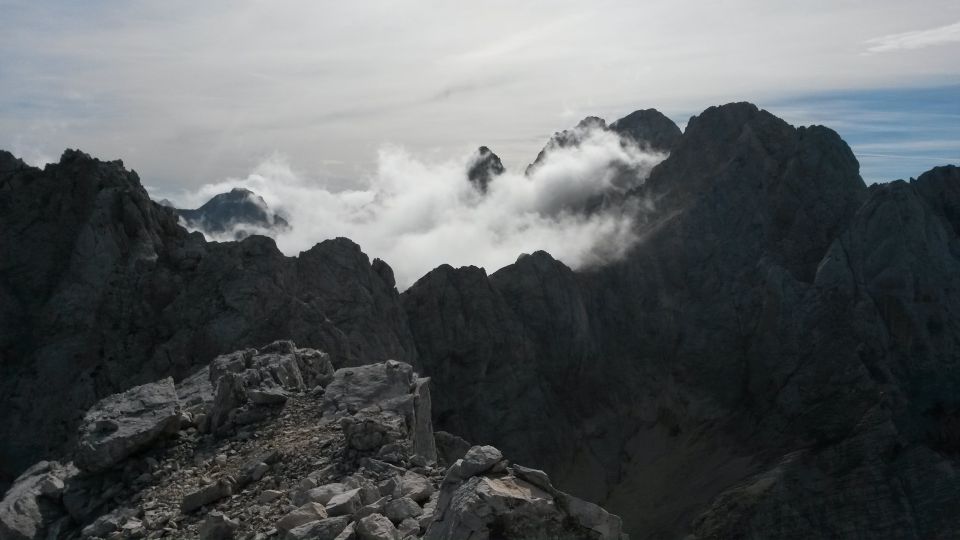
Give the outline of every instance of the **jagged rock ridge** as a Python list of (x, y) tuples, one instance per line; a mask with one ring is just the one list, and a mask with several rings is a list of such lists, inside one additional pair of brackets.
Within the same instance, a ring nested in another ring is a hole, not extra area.
[[(190, 237), (145, 205), (148, 227), (137, 226), (138, 184), (118, 167), (89, 160), (86, 168), (70, 169), (70, 158), (41, 172), (0, 153), (0, 231), (24, 231), (23, 237), (0, 233), (0, 248), (14, 255), (0, 263), (0, 342), (4, 366), (15, 365), (14, 376), (3, 381), (6, 432), (16, 444), (4, 448), (7, 470), (20, 472), (40, 450), (70, 431), (55, 424), (109, 393), (174, 374), (179, 380), (200, 357), (287, 336), (328, 350), (338, 366), (398, 357), (433, 378), (432, 404), (437, 425), (475, 443), (495, 445), (511, 458), (544, 467), (552, 485), (621, 513), (635, 538), (867, 536), (881, 538), (956, 536), (958, 425), (958, 249), (960, 168), (937, 168), (912, 181), (864, 187), (855, 158), (837, 134), (823, 127), (795, 128), (747, 103), (710, 108), (692, 119), (646, 182), (624, 196), (650, 202), (653, 211), (637, 224), (643, 239), (625, 260), (602, 268), (576, 273), (543, 252), (534, 253), (489, 276), (482, 269), (439, 267), (396, 300), (390, 267), (368, 259), (343, 241), (320, 250), (326, 257), (285, 259), (261, 237), (217, 246), (201, 242), (205, 270), (185, 273), (174, 254)], [(187, 293), (160, 318), (147, 301), (159, 270), (190, 285)], [(103, 270), (81, 249), (71, 258), (75, 246), (122, 245), (110, 266), (120, 285), (94, 278)], [(69, 396), (69, 405), (30, 411), (47, 379)], [(299, 325), (303, 302), (317, 302), (317, 317), (332, 333), (301, 338), (316, 322)], [(88, 292), (90, 282), (98, 302), (52, 300), (54, 290)], [(261, 339), (248, 338), (266, 301), (271, 307)], [(84, 226), (102, 232), (81, 243), (72, 236)], [(443, 435), (438, 449), (463, 448), (453, 435)], [(174, 342), (159, 328), (174, 329), (194, 338)], [(231, 302), (204, 305), (211, 289)], [(60, 209), (98, 209), (80, 219)], [(70, 183), (69, 198), (56, 189), (54, 179)], [(80, 367), (62, 360), (79, 350)], [(103, 291), (122, 290), (123, 305)], [(25, 241), (39, 246), (40, 255), (23, 249)], [(96, 385), (76, 373), (98, 373)], [(181, 318), (178, 306), (200, 313)]]
[(105, 395), (169, 376), (179, 380), (217, 354), (282, 338), (327, 351), (336, 366), (357, 365), (389, 358), (412, 362), (416, 353), (389, 267), (376, 259), (372, 264), (357, 245), (346, 239), (327, 240), (293, 258), (283, 256), (269, 237), (251, 236), (240, 242), (207, 243), (200, 233), (189, 233), (178, 225), (174, 211), (151, 202), (135, 173), (126, 171), (121, 162), (104, 162), (69, 149), (58, 162), (42, 170), (29, 167), (6, 152), (0, 152), (0, 262), (0, 361), (5, 373), (0, 384), (0, 488), (41, 457), (58, 454), (73, 437), (83, 410)]
[(835, 133), (823, 127), (795, 128), (747, 103), (712, 108), (692, 119), (669, 155), (630, 196), (653, 201), (656, 209), (641, 226), (642, 241), (624, 261), (576, 274), (543, 252), (527, 256), (489, 276), (481, 269), (442, 267), (428, 274), (402, 295), (418, 350), (418, 364), (443, 390), (434, 394), (438, 427), (473, 440), (494, 444), (515, 456), (535, 456), (560, 486), (625, 516), (625, 528), (636, 538), (676, 537), (712, 538), (842, 536), (857, 534), (886, 538), (954, 536), (960, 529), (952, 509), (960, 494), (956, 471), (960, 320), (957, 283), (960, 260), (956, 213), (960, 168), (938, 168), (913, 181), (865, 187), (850, 149)]

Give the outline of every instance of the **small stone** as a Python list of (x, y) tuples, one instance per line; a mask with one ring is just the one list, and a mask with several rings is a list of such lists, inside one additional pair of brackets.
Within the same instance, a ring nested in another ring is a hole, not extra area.
[(218, 466), (222, 467), (227, 465), (228, 461), (228, 456), (225, 454), (220, 453), (216, 456), (213, 461)]
[(555, 490), (552, 485), (547, 474), (540, 470), (529, 468), (514, 464), (512, 467), (514, 475), (548, 492), (553, 493)]
[(265, 490), (258, 496), (258, 502), (262, 504), (270, 503), (278, 499), (283, 496), (283, 492), (276, 490)]
[(352, 519), (348, 516), (340, 516), (306, 523), (288, 531), (282, 538), (285, 540), (334, 540), (344, 531)]
[(277, 528), (282, 531), (288, 531), (306, 523), (326, 519), (328, 514), (324, 506), (318, 503), (309, 502), (283, 516), (276, 524)]
[(311, 489), (307, 492), (306, 497), (311, 501), (326, 504), (335, 496), (343, 493), (349, 489), (345, 484), (339, 483), (331, 483)]
[(394, 500), (387, 503), (385, 509), (385, 515), (394, 523), (399, 523), (408, 518), (415, 518), (423, 513), (423, 509), (409, 497), (402, 497)]
[(239, 526), (239, 522), (231, 519), (219, 512), (211, 512), (201, 523), (199, 527), (199, 540), (233, 540), (235, 531)]
[(326, 506), (327, 513), (331, 516), (339, 516), (352, 514), (359, 510), (362, 505), (360, 494), (360, 488), (355, 488), (337, 495), (330, 499)]
[(380, 514), (373, 514), (360, 519), (355, 524), (356, 531), (360, 540), (400, 540), (400, 534), (388, 518)]
[(208, 485), (184, 496), (181, 505), (182, 512), (188, 513), (221, 499), (229, 496), (233, 493), (234, 483), (231, 477), (223, 477), (215, 483)]
[(399, 524), (397, 528), (401, 538), (405, 538), (408, 536), (420, 534), (420, 525), (418, 520), (413, 518), (406, 518)]
[(251, 476), (254, 481), (258, 481), (269, 471), (269, 467), (266, 463), (260, 462), (255, 466), (251, 472)]
[(435, 490), (433, 485), (425, 476), (412, 472), (408, 472), (398, 479), (398, 485), (401, 496), (408, 496), (416, 502), (421, 504), (428, 499)]
[(376, 513), (383, 514), (386, 505), (390, 499), (389, 497), (383, 497), (375, 501), (362, 507), (356, 512), (354, 514), (354, 518), (357, 519)]
[(500, 462), (503, 458), (502, 452), (492, 446), (486, 445), (484, 446), (475, 446), (469, 449), (460, 461), (459, 472), (461, 478), (466, 479), (483, 473), (488, 471)]
[(354, 523), (350, 523), (334, 540), (356, 540), (355, 525)]

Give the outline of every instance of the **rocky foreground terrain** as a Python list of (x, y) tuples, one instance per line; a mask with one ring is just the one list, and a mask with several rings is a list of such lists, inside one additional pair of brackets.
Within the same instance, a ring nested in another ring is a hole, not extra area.
[(136, 539), (143, 538), (371, 540), (497, 538), (584, 538), (621, 539), (621, 520), (590, 503), (556, 490), (544, 472), (511, 463), (493, 446), (472, 446), (454, 435), (432, 432), (429, 379), (418, 377), (409, 364), (393, 361), (334, 371), (328, 355), (283, 341), (215, 358), (211, 364), (176, 386), (170, 378), (136, 387), (104, 399), (87, 412), (80, 427), (79, 441), (68, 462), (41, 461), (19, 477), (0, 504), (0, 536), (6, 540), (44, 538)]
[[(171, 377), (178, 390), (216, 356), (285, 338), (325, 353), (335, 369), (397, 361), (430, 378), (433, 426), (475, 444), (494, 446), (512, 461), (544, 469), (553, 487), (623, 516), (623, 529), (634, 538), (954, 538), (960, 531), (960, 167), (940, 166), (912, 180), (865, 186), (853, 153), (834, 131), (820, 126), (797, 128), (747, 103), (710, 108), (690, 120), (683, 132), (656, 111), (641, 111), (607, 126), (596, 118), (584, 122), (667, 154), (646, 180), (598, 204), (641, 203), (636, 227), (640, 240), (620, 262), (574, 272), (545, 252), (530, 253), (490, 275), (483, 268), (439, 266), (400, 295), (389, 267), (346, 239), (327, 240), (295, 257), (284, 257), (265, 236), (218, 244), (181, 228), (173, 211), (151, 202), (135, 173), (72, 150), (42, 171), (0, 151), (0, 438), (0, 489), (31, 483), (30, 494), (47, 478), (32, 467), (41, 459), (59, 460), (41, 467), (60, 480), (105, 475), (66, 464), (91, 429), (83, 412), (110, 395)], [(302, 414), (316, 418), (330, 394), (329, 382), (322, 398), (290, 389), (283, 410), (226, 436), (180, 430), (123, 459), (109, 470), (144, 482), (109, 495), (133, 502), (134, 492), (166, 506), (183, 504), (175, 490), (211, 485), (219, 472), (245, 481), (242, 465), (272, 437), (293, 436)], [(316, 422), (296, 448), (310, 437), (337, 439), (295, 471), (265, 461), (272, 480), (251, 482), (217, 503), (228, 528), (245, 535), (297, 506), (290, 492), (347, 444), (343, 425)], [(318, 483), (383, 483), (369, 456), (362, 466), (340, 453), (333, 461), (344, 471), (317, 476)], [(258, 518), (233, 515), (268, 489), (287, 496)], [(66, 517), (70, 498), (51, 479), (47, 496), (24, 495)], [(441, 494), (448, 470), (419, 461), (397, 465), (429, 479)], [(496, 180), (496, 163), (489, 157), (474, 178), (478, 189)], [(182, 511), (171, 521), (194, 532), (208, 517)], [(547, 146), (577, 145), (577, 129), (557, 134)], [(498, 473), (539, 486), (513, 465)], [(164, 466), (197, 469), (174, 482)], [(150, 521), (143, 514), (116, 519), (117, 527)], [(187, 466), (174, 449), (203, 457)], [(441, 530), (423, 522), (417, 535)], [(247, 420), (261, 408), (233, 414)], [(70, 523), (88, 526), (91, 513)]]

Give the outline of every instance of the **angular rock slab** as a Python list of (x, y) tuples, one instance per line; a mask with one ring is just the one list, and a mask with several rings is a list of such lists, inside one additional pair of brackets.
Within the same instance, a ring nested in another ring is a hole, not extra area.
[[(430, 379), (418, 377), (412, 366), (406, 363), (389, 360), (383, 363), (340, 369), (335, 372), (332, 380), (325, 390), (323, 407), (325, 416), (348, 417), (373, 410), (384, 418), (378, 421), (383, 424), (385, 433), (392, 419), (398, 417), (403, 419), (404, 429), (411, 442), (411, 450), (429, 463), (436, 463), (437, 455), (431, 418), (432, 410), (429, 385)], [(389, 443), (391, 437), (382, 438), (383, 445)], [(362, 421), (370, 420), (368, 415)]]
[(622, 540), (622, 523), (620, 518), (591, 503), (576, 498), (555, 489), (546, 474), (541, 471), (518, 466), (508, 467), (500, 451), (492, 446), (474, 446), (464, 456), (448, 469), (443, 481), (435, 510), (428, 508), (423, 513), (434, 513), (435, 519), (427, 524), (426, 539), (435, 540), (505, 538), (596, 538), (606, 540)]
[(162, 435), (176, 432), (179, 428), (180, 412), (178, 395), (172, 378), (168, 378), (159, 381), (138, 386), (124, 392), (107, 397), (88, 410), (80, 427), (80, 437), (75, 462), (82, 471), (95, 472), (106, 470), (138, 451), (149, 446)]

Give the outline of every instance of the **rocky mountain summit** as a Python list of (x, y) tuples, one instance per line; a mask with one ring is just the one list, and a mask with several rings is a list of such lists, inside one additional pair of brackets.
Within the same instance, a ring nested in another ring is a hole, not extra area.
[(327, 240), (293, 258), (283, 256), (271, 239), (255, 235), (238, 242), (207, 242), (199, 232), (187, 233), (172, 210), (152, 202), (134, 172), (126, 171), (120, 161), (104, 162), (68, 149), (59, 162), (40, 169), (29, 167), (8, 153), (0, 152), (0, 315), (0, 405), (0, 489), (41, 457), (58, 455), (71, 444), (84, 410), (110, 394), (170, 376), (179, 381), (218, 354), (286, 338), (327, 352), (335, 366), (358, 365), (390, 358), (411, 363), (416, 353), (389, 266), (369, 258), (348, 239)]
[[(746, 102), (717, 106), (691, 118), (683, 132), (656, 112), (639, 111), (609, 125), (597, 118), (587, 127), (629, 135), (668, 155), (641, 181), (601, 204), (644, 209), (635, 217), (639, 241), (620, 261), (575, 271), (540, 250), (490, 274), (482, 268), (439, 266), (400, 295), (389, 266), (345, 239), (327, 240), (294, 258), (282, 256), (268, 237), (210, 243), (178, 226), (176, 214), (150, 201), (134, 173), (73, 150), (40, 171), (0, 151), (0, 472), (15, 515), (40, 513), (48, 529), (68, 536), (99, 522), (168, 536), (286, 534), (279, 521), (297, 509), (316, 535), (392, 529), (429, 537), (527, 537), (532, 529), (557, 537), (616, 533), (596, 504), (623, 517), (622, 530), (635, 538), (952, 538), (960, 535), (960, 167), (931, 169), (915, 179), (865, 186), (858, 163), (843, 139), (824, 126), (795, 127)], [(331, 510), (331, 499), (372, 482), (393, 509)], [(350, 380), (376, 380), (391, 388), (389, 371), (407, 388), (365, 411)], [(435, 501), (394, 502), (405, 496), (394, 488), (379, 488), (391, 478), (413, 472), (428, 480)], [(492, 461), (498, 448), (512, 462), (467, 477), (453, 459)], [(418, 381), (428, 376), (431, 414), (417, 413)], [(118, 421), (142, 402), (142, 425)], [(290, 338), (305, 349), (275, 344), (252, 353), (247, 348)], [(578, 144), (575, 135), (557, 136), (553, 149)], [(170, 419), (169, 397), (177, 393), (177, 423)], [(306, 499), (297, 494), (339, 483)]]
[(621, 539), (621, 520), (600, 508), (556, 489), (545, 472), (511, 463), (493, 446), (473, 446), (455, 453), (437, 452), (431, 420), (430, 380), (416, 375), (409, 364), (390, 361), (334, 371), (327, 354), (280, 340), (260, 349), (248, 349), (221, 356), (177, 386), (170, 378), (138, 386), (100, 401), (84, 416), (72, 461), (40, 461), (19, 477), (0, 503), (0, 536), (5, 540), (47, 538), (120, 539), (157, 538), (328, 540), (371, 540), (491, 538), (572, 538)]
[[(289, 229), (290, 225), (283, 217), (271, 211), (262, 197), (249, 190), (241, 188), (234, 188), (229, 192), (216, 195), (197, 209), (175, 209), (176, 213), (183, 219), (188, 229), (201, 231), (208, 235), (217, 237), (226, 235), (236, 240), (241, 240), (251, 234), (268, 234)], [(168, 200), (166, 205), (163, 200), (159, 204), (172, 207)]]

